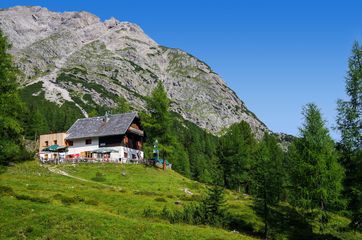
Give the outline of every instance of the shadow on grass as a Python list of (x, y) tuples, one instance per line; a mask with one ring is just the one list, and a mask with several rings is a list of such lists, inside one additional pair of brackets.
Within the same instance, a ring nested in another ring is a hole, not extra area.
[(8, 167), (9, 166), (1, 165), (0, 163), (0, 175), (3, 174), (7, 171)]
[[(268, 223), (269, 233), (268, 235), (273, 239), (285, 238), (289, 239), (302, 240), (306, 239), (327, 240), (341, 240), (341, 239), (331, 234), (314, 233), (311, 224), (307, 222), (304, 216), (299, 213), (293, 208), (289, 206), (276, 206), (278, 207), (269, 208), (269, 218)], [(264, 215), (262, 206), (258, 202), (253, 206), (256, 212), (262, 219)]]
[[(37, 159), (30, 157), (26, 156), (22, 159), (11, 161), (0, 161), (0, 175), (4, 173), (9, 169), (7, 168), (14, 166), (18, 164), (21, 164), (34, 161), (38, 161)], [(30, 155), (29, 153), (28, 155)]]

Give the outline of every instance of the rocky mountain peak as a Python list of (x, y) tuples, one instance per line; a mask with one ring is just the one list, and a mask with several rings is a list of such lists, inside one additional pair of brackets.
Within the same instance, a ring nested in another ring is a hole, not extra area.
[(208, 65), (191, 55), (179, 49), (174, 49), (161, 46), (144, 33), (138, 25), (112, 18), (103, 22), (95, 15), (85, 12), (71, 12), (57, 13), (41, 7), (15, 7), (0, 11), (0, 27), (13, 44), (12, 52), (22, 73), (19, 81), (26, 88), (35, 88), (40, 82), (41, 86), (34, 94), (44, 93), (45, 98), (60, 105), (70, 102), (76, 105), (86, 116), (88, 110), (100, 106), (114, 107), (117, 96), (122, 96), (137, 109), (143, 109), (145, 105), (144, 97), (149, 95), (158, 81), (162, 81), (172, 102), (172, 109), (187, 119), (215, 134), (232, 124), (243, 120), (247, 121), (259, 137), (268, 129), (253, 113), (249, 111), (240, 99)]

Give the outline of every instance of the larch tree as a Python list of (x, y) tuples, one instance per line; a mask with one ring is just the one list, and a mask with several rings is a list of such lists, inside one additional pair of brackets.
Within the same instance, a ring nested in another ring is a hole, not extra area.
[[(147, 99), (147, 106), (148, 114), (143, 114), (143, 125), (147, 133), (149, 140), (148, 139), (149, 145), (152, 145), (155, 140), (157, 139), (159, 143), (160, 154), (161, 158), (169, 158), (173, 165), (174, 169), (178, 171), (187, 176), (191, 175), (190, 174), (190, 167), (188, 157), (186, 152), (178, 141), (173, 130), (173, 119), (171, 114), (169, 110), (171, 102), (167, 95), (167, 93), (161, 81), (159, 81), (155, 88)], [(146, 150), (150, 155), (152, 146), (150, 146)]]
[(338, 155), (335, 149), (334, 143), (322, 118), (319, 108), (314, 104), (307, 104), (303, 109), (304, 123), (300, 130), (300, 137), (295, 140), (290, 147), (289, 152), (290, 180), (292, 185), (290, 198), (292, 203), (296, 206), (301, 207), (307, 210), (317, 209), (322, 210), (322, 218), (320, 220), (324, 221), (325, 217), (325, 210), (332, 209), (339, 204), (342, 189), (343, 189), (342, 183), (344, 175), (344, 171), (338, 161)]
[(344, 101), (339, 99), (338, 104), (337, 128), (341, 133), (341, 137), (340, 146), (342, 154), (341, 161), (346, 169), (345, 190), (345, 194), (349, 201), (349, 208), (352, 212), (352, 219), (351, 226), (355, 229), (362, 227), (362, 179), (361, 175), (362, 169), (362, 92), (362, 47), (357, 42), (353, 45), (352, 54), (348, 62), (349, 69), (347, 73), (346, 82), (346, 92), (349, 100)]

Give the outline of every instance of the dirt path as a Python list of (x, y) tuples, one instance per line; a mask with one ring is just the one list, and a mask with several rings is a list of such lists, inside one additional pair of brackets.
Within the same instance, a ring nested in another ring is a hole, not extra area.
[(122, 188), (111, 185), (106, 184), (95, 181), (90, 180), (75, 176), (68, 173), (64, 171), (59, 169), (55, 166), (46, 166), (42, 165), (45, 167), (51, 172), (56, 174), (64, 176), (75, 179), (80, 181), (92, 183), (100, 185), (106, 187), (112, 188), (116, 190), (122, 190)]

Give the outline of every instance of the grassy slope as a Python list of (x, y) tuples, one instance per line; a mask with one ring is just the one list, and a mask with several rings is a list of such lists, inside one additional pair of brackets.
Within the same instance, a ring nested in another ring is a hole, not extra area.
[[(181, 207), (173, 203), (177, 200), (184, 202), (193, 200), (183, 192), (184, 187), (190, 189), (196, 196), (204, 191), (204, 186), (200, 184), (184, 178), (180, 175), (172, 171), (164, 172), (160, 170), (137, 165), (129, 165), (97, 164), (93, 165), (61, 166), (63, 170), (80, 177), (90, 179), (94, 177), (98, 171), (105, 174), (105, 181), (100, 184), (96, 182), (86, 182), (55, 174), (33, 161), (16, 165), (7, 169), (0, 176), (0, 182), (2, 193), (0, 200), (0, 239), (139, 239), (252, 239), (244, 235), (229, 232), (221, 229), (202, 226), (194, 226), (182, 224), (171, 224), (164, 220), (156, 218), (143, 218), (143, 212), (146, 206), (159, 211), (166, 205), (170, 208), (176, 208)], [(120, 174), (125, 168), (126, 176)], [(159, 202), (161, 197), (167, 202)], [(12, 188), (12, 192), (3, 186)]]
[[(165, 171), (140, 165), (90, 164), (68, 165), (56, 166), (60, 169), (72, 175), (90, 181), (82, 181), (50, 172), (46, 167), (41, 167), (37, 162), (33, 161), (20, 164), (7, 168), (5, 173), (0, 173), (0, 239), (176, 239), (254, 239), (247, 236), (220, 229), (203, 226), (195, 226), (183, 224), (171, 224), (167, 221), (159, 218), (144, 218), (144, 209), (151, 209), (160, 213), (165, 206), (170, 209), (183, 208), (175, 201), (180, 201), (184, 204), (193, 201), (198, 201), (206, 189), (204, 185), (186, 178), (173, 171)], [(319, 224), (308, 222), (296, 211), (287, 205), (282, 205), (271, 210), (272, 219), (271, 224), (272, 235), (278, 239), (362, 239), (361, 233), (338, 232), (349, 224), (349, 219), (334, 214), (323, 234), (319, 232)], [(252, 200), (239, 194), (228, 191), (227, 198), (230, 211), (239, 216), (235, 219), (236, 229), (256, 234), (261, 233), (263, 229), (262, 218), (254, 210)], [(103, 174), (105, 180), (99, 183), (93, 180), (97, 173)], [(185, 187), (193, 192), (192, 197), (184, 192)]]

